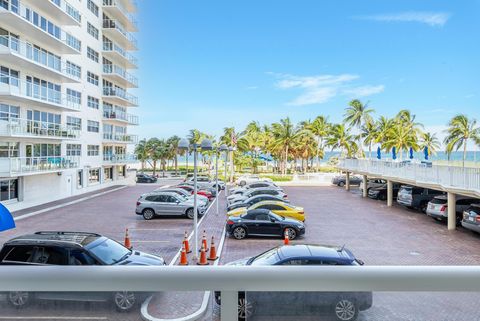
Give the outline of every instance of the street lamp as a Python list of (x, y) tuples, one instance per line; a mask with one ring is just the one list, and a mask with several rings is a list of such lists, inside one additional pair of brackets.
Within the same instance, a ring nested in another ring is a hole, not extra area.
[(230, 183), (233, 183), (234, 171), (233, 154), (235, 148), (231, 146), (229, 148), (229, 153), (231, 154), (230, 161)]
[(219, 201), (218, 179), (218, 164), (219, 152), (227, 151), (228, 149), (229, 148), (225, 145), (227, 144), (221, 144), (217, 149), (215, 154), (216, 158), (216, 187), (217, 191), (216, 208), (216, 213), (218, 216), (219, 212)]

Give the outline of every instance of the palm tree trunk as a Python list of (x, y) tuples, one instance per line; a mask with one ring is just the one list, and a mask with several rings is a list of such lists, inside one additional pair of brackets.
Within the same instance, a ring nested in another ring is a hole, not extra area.
[(466, 154), (467, 150), (467, 141), (466, 139), (464, 143), (463, 158), (462, 167), (465, 167)]
[(155, 176), (156, 172), (156, 164), (157, 160), (153, 160), (153, 176)]
[(320, 143), (321, 145), (321, 139), (319, 136), (317, 139), (317, 140), (316, 159), (317, 157), (316, 164), (316, 170), (318, 171), (320, 166), (320, 162), (319, 153), (321, 147)]
[(288, 155), (288, 149), (289, 151), (288, 145), (286, 145), (285, 152), (285, 160), (284, 173), (283, 172), (284, 176), (287, 172)]
[(174, 163), (175, 165), (175, 175), (178, 175), (178, 157), (179, 156), (175, 155)]

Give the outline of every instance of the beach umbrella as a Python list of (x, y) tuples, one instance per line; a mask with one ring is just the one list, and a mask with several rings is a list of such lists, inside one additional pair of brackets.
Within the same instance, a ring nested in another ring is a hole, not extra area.
[(429, 158), (429, 151), (427, 146), (425, 146), (424, 150), (424, 154), (425, 160), (428, 160)]
[(414, 158), (414, 153), (413, 155), (414, 152), (412, 147), (410, 147), (409, 152), (409, 158), (412, 159)]
[(395, 160), (397, 159), (396, 151), (396, 147), (394, 146), (392, 149), (392, 159)]
[(381, 157), (381, 148), (379, 147), (377, 147), (377, 159), (379, 159), (380, 161)]
[(4, 205), (0, 204), (0, 231), (4, 231), (15, 228), (15, 223), (13, 218), (10, 212)]

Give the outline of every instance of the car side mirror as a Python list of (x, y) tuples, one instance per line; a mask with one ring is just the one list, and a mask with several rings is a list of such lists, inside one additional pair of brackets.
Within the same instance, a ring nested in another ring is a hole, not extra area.
[(276, 222), (276, 219), (274, 218), (270, 218), (271, 223), (272, 222)]

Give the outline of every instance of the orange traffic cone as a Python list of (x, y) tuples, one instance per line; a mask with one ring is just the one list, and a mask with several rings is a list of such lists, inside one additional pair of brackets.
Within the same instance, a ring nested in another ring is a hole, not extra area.
[(214, 242), (214, 238), (212, 235), (210, 250), (210, 252), (208, 260), (213, 261), (217, 260), (218, 258), (218, 256), (216, 254), (216, 250)]
[(187, 233), (187, 231), (185, 231), (185, 235), (184, 239), (183, 244), (185, 248), (186, 253), (191, 253), (192, 251), (190, 249)]
[(187, 255), (186, 250), (184, 245), (183, 244), (181, 252), (180, 261), (179, 265), (188, 265)]
[(209, 250), (207, 242), (206, 232), (204, 229), (203, 233), (202, 242), (202, 247), (204, 247), (205, 251), (206, 252), (210, 251)]
[(197, 265), (209, 265), (208, 261), (207, 260), (205, 249), (202, 243), (202, 247), (200, 251), (200, 259), (197, 263)]
[(289, 245), (289, 238), (288, 233), (289, 232), (285, 231), (284, 236), (284, 245)]
[(128, 232), (128, 228), (126, 228), (124, 243), (124, 245), (126, 248), (131, 249), (132, 246), (131, 245), (130, 238)]

